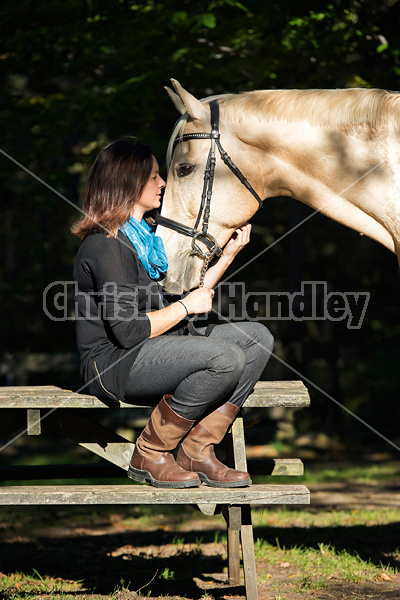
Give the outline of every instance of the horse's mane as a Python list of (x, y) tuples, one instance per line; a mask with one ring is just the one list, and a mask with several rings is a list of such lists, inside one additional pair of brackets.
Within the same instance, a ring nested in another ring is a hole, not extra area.
[[(225, 108), (223, 116), (231, 122), (242, 122), (250, 116), (255, 117), (262, 121), (267, 118), (291, 123), (305, 121), (314, 126), (338, 128), (367, 125), (373, 128), (380, 126), (391, 117), (400, 116), (400, 94), (379, 89), (350, 88), (346, 89), (279, 90), (269, 90), (245, 92), (238, 94), (224, 94), (202, 99), (203, 104), (213, 99), (219, 99), (221, 108)], [(182, 135), (189, 116), (185, 114), (180, 118), (175, 126), (168, 148), (167, 157), (167, 164), (171, 161), (174, 139)]]
[(167, 150), (166, 161), (168, 169), (170, 165), (173, 153), (175, 139), (180, 138), (183, 134), (188, 118), (188, 114), (186, 113), (179, 118), (175, 125), (169, 141)]
[(224, 103), (229, 112), (229, 120), (241, 120), (248, 114), (257, 112), (260, 118), (266, 117), (287, 122), (306, 121), (315, 126), (330, 126), (334, 127), (358, 125), (368, 125), (376, 127), (391, 114), (400, 115), (400, 105), (396, 102), (400, 97), (399, 93), (393, 93), (379, 89), (348, 88), (350, 89), (274, 90), (246, 92), (238, 95), (229, 95)]

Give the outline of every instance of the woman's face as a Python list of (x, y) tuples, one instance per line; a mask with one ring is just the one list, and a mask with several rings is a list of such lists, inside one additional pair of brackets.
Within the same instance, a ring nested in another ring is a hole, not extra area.
[(165, 182), (159, 174), (159, 166), (157, 161), (153, 155), (153, 163), (152, 172), (148, 181), (147, 182), (139, 199), (134, 205), (144, 213), (153, 209), (160, 207), (162, 190), (165, 186)]

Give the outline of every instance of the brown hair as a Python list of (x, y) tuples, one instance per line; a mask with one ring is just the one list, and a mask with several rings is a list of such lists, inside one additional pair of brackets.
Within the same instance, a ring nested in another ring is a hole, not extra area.
[(133, 205), (140, 197), (146, 184), (150, 177), (153, 166), (153, 157), (151, 148), (132, 137), (126, 137), (115, 141), (106, 146), (99, 154), (90, 170), (84, 193), (83, 208), (84, 216), (72, 225), (71, 229), (72, 233), (83, 239), (87, 235), (96, 232), (106, 233), (110, 237), (116, 237), (119, 228), (131, 215)]

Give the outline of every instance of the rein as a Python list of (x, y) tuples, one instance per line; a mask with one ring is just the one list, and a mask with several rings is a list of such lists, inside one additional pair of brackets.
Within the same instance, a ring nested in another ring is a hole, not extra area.
[[(176, 221), (157, 214), (155, 219), (157, 224), (173, 230), (181, 234), (192, 238), (192, 254), (196, 254), (205, 261), (206, 265), (215, 257), (219, 257), (222, 253), (222, 249), (218, 245), (217, 241), (208, 231), (209, 222), (216, 161), (216, 147), (218, 148), (221, 158), (239, 180), (257, 200), (260, 209), (262, 205), (262, 200), (243, 174), (223, 148), (220, 141), (219, 122), (219, 106), (216, 100), (210, 101), (211, 133), (197, 133), (185, 134), (175, 139), (173, 144), (174, 150), (178, 143), (190, 140), (195, 140), (210, 139), (211, 143), (204, 174), (204, 181), (200, 206), (194, 229)], [(199, 242), (206, 246), (207, 251), (203, 251), (199, 246)], [(203, 216), (201, 231), (198, 229)]]

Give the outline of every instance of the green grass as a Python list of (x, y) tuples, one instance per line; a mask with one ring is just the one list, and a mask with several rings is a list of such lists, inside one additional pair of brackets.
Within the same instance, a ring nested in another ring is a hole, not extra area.
[(54, 578), (47, 576), (42, 576), (35, 568), (31, 574), (26, 574), (18, 572), (12, 573), (8, 575), (1, 573), (0, 578), (0, 590), (3, 597), (12, 600), (22, 598), (34, 598), (45, 595), (52, 595), (62, 599), (66, 598), (65, 593), (77, 592), (81, 590), (82, 586), (82, 581), (66, 581), (59, 578)]
[(313, 511), (312, 503), (310, 507), (299, 509), (296, 507), (292, 508), (278, 507), (253, 509), (252, 513), (253, 517), (253, 526), (258, 527), (266, 526), (270, 527), (285, 528), (301, 527), (307, 530), (318, 528), (359, 527), (364, 526), (369, 527), (400, 522), (400, 508), (370, 509), (359, 508), (348, 510), (334, 510), (330, 509)]
[(368, 464), (340, 464), (336, 463), (333, 465), (313, 464), (309, 464), (305, 461), (305, 472), (303, 476), (291, 477), (268, 477), (261, 475), (256, 475), (252, 477), (253, 483), (264, 483), (268, 480), (269, 483), (305, 484), (337, 482), (342, 483), (363, 483), (384, 482), (390, 484), (400, 484), (400, 462), (396, 461)]
[[(345, 550), (337, 550), (334, 545), (318, 544), (318, 548), (309, 548), (305, 546), (293, 546), (287, 549), (283, 546), (270, 544), (259, 538), (255, 542), (256, 561), (265, 562), (269, 565), (284, 565), (298, 571), (298, 586), (303, 588), (307, 585), (309, 589), (321, 586), (334, 577), (338, 579), (357, 583), (377, 580), (382, 570), (382, 565), (377, 566), (370, 560), (364, 560), (356, 553), (351, 553)], [(396, 575), (400, 570), (385, 564), (385, 573)]]

